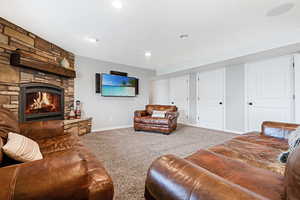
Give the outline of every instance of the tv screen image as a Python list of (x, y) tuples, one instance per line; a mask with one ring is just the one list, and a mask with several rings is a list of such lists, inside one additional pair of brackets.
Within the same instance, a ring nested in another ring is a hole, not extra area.
[(104, 96), (115, 97), (113, 96), (120, 97), (135, 97), (136, 95), (137, 78), (122, 76), (107, 74), (102, 74), (101, 83), (101, 95)]

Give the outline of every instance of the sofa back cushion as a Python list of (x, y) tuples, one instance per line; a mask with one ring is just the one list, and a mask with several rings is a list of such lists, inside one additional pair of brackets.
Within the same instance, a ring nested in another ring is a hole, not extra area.
[(147, 113), (150, 115), (152, 115), (153, 111), (153, 110), (160, 111), (173, 112), (177, 111), (177, 107), (175, 106), (158, 105), (157, 105), (147, 105), (146, 108)]
[(265, 121), (267, 122), (263, 122), (262, 127), (262, 133), (263, 135), (270, 136), (282, 139), (287, 139), (290, 133), (296, 130), (300, 125), (296, 124), (287, 123), (277, 122), (271, 122)]
[(29, 122), (21, 123), (20, 126), (20, 134), (21, 134), (36, 141), (43, 139), (52, 138), (57, 137), (68, 133), (64, 131), (64, 124), (63, 120), (50, 120), (48, 121), (43, 121)]
[(4, 108), (0, 105), (0, 137), (1, 137), (5, 140), (7, 139), (7, 135), (9, 132), (13, 132), (18, 133), (20, 132), (19, 124), (17, 120), (15, 115), (10, 111), (9, 110)]
[(300, 146), (299, 146), (289, 155), (288, 162), (286, 168), (285, 174), (285, 178), (284, 183), (285, 181), (285, 187), (286, 199), (291, 200), (296, 200), (300, 198), (300, 189), (299, 191), (300, 185)]

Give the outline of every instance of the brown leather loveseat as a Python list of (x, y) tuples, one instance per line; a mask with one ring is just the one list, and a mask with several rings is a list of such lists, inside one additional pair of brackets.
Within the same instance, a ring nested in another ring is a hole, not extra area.
[[(137, 131), (149, 131), (158, 132), (162, 133), (169, 134), (175, 130), (176, 130), (177, 126), (177, 119), (179, 115), (177, 111), (177, 107), (175, 106), (155, 105), (147, 105), (145, 110), (137, 111), (135, 111), (134, 118), (134, 129)], [(162, 111), (167, 111), (165, 117), (163, 118), (155, 118), (151, 116), (153, 112), (153, 110)]]
[(206, 150), (200, 150), (184, 159), (171, 155), (167, 155), (160, 158), (153, 162), (148, 172), (146, 184), (145, 196), (147, 200), (245, 200), (300, 200), (300, 146), (289, 156), (288, 162), (285, 166), (277, 160), (280, 153), (288, 149), (287, 140), (285, 138), (287, 134), (296, 129), (300, 125), (271, 122), (263, 122), (261, 133), (250, 133), (236, 137), (222, 144), (214, 146)]
[(110, 177), (97, 159), (81, 143), (77, 135), (73, 133), (65, 133), (62, 121), (33, 122), (20, 124), (17, 122), (12, 113), (0, 107), (0, 145), (5, 142), (8, 132), (12, 132), (19, 133), (36, 141), (39, 145), (44, 158), (41, 160), (24, 163), (17, 163), (9, 159), (0, 151), (0, 199), (3, 200), (113, 200), (113, 184)]

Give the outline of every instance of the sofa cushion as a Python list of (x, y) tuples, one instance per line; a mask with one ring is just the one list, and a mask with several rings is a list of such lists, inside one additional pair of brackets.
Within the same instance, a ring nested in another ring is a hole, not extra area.
[(298, 146), (296, 150), (289, 156), (288, 162), (286, 167), (285, 178), (284, 182), (286, 193), (286, 198), (284, 199), (293, 200), (298, 200), (300, 196), (300, 189), (299, 191), (300, 185), (300, 146)]
[(1, 105), (0, 108), (0, 137), (7, 139), (7, 135), (9, 132), (13, 132), (18, 133), (20, 132), (19, 124), (17, 120), (15, 115), (10, 111), (9, 110), (4, 108)]
[(257, 167), (273, 171), (282, 175), (284, 175), (285, 165), (278, 161), (278, 157), (282, 152), (281, 150), (273, 148), (268, 146), (247, 142), (235, 139), (232, 139), (222, 144), (209, 148), (210, 151), (229, 157), (233, 159), (241, 161), (251, 165)]
[(283, 150), (284, 151), (288, 150), (289, 147), (288, 142), (286, 139), (281, 139), (265, 135), (257, 133), (247, 133), (249, 134), (242, 135), (234, 138), (234, 139), (243, 141), (251, 143), (258, 144), (271, 147), (277, 149)]
[(169, 120), (166, 118), (153, 118), (150, 116), (147, 116), (143, 117), (135, 117), (135, 121), (136, 123), (151, 124), (166, 125), (170, 124), (169, 123)]
[(269, 198), (273, 200), (280, 200), (284, 195), (284, 188), (282, 187), (283, 181), (283, 176), (280, 175), (267, 170), (251, 166), (247, 164), (206, 150), (199, 150), (199, 151), (188, 157), (186, 159), (199, 166), (231, 182), (241, 186), (247, 189), (263, 196)]
[(19, 134), (11, 133), (12, 132), (8, 133), (8, 137), (7, 142), (2, 148), (5, 154), (9, 156), (11, 158), (18, 161), (25, 162), (33, 161), (42, 159), (43, 157), (40, 151), (39, 146), (36, 142)]

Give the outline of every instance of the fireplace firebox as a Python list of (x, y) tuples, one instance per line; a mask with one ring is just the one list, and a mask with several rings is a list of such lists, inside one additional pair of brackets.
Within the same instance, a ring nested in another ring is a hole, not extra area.
[(64, 119), (64, 89), (53, 85), (41, 83), (31, 83), (29, 84), (22, 84), (21, 86), (20, 97), (19, 118), (21, 122), (34, 121), (52, 120), (59, 119)]

